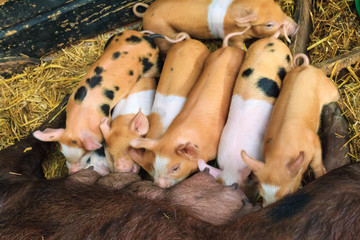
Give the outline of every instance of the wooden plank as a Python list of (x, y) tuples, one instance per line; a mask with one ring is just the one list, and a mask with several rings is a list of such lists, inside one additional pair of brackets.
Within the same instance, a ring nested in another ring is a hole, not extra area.
[(23, 57), (6, 57), (2, 59), (0, 59), (0, 75), (5, 78), (10, 78), (14, 73), (18, 73), (23, 71), (27, 66), (40, 64), (40, 60), (38, 59)]
[[(107, 1), (109, 0), (74, 0), (65, 5), (44, 13), (38, 15), (31, 19), (7, 28), (0, 31), (0, 58), (7, 56), (18, 56), (25, 55), (34, 58), (39, 58), (47, 53), (55, 51), (75, 43), (82, 39), (86, 39), (133, 22), (139, 20), (133, 13), (132, 8), (138, 0)], [(143, 2), (150, 4), (154, 0), (143, 0)]]
[(311, 10), (311, 6), (312, 6), (309, 0), (296, 0), (295, 3), (294, 21), (298, 23), (299, 28), (298, 31), (292, 40), (292, 42), (290, 46), (290, 50), (293, 55), (297, 54), (298, 53), (303, 53), (307, 54), (307, 50), (306, 50), (308, 42), (309, 42), (309, 36), (312, 31), (312, 25), (310, 15)]
[(334, 68), (334, 73), (336, 73), (342, 70), (342, 69), (352, 65), (359, 61), (360, 61), (360, 48), (356, 48), (345, 54), (340, 55), (331, 59), (324, 61), (323, 62), (314, 64), (314, 66), (321, 69), (325, 74), (329, 76), (332, 72), (335, 65), (336, 63), (337, 65), (335, 70)]
[(61, 0), (20, 0), (22, 1), (16, 0), (3, 0), (2, 3), (0, 1), (0, 29), (4, 29), (32, 18), (33, 17), (42, 13), (52, 10), (56, 8), (74, 1), (75, 0), (69, 0), (65, 1)]

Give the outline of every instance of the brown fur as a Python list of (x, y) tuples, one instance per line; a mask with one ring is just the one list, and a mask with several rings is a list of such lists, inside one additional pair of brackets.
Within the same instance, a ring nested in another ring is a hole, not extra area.
[(341, 110), (337, 103), (333, 102), (323, 107), (321, 122), (319, 132), (319, 136), (321, 140), (323, 158), (323, 162), (326, 170), (330, 171), (336, 168), (338, 168), (346, 164), (350, 163), (349, 150), (349, 145), (345, 143), (347, 143), (349, 139), (349, 123), (342, 114)]

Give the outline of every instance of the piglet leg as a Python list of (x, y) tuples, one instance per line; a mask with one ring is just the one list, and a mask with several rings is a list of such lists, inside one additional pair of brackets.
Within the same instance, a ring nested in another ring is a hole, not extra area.
[(124, 158), (120, 158), (122, 159), (117, 159), (114, 164), (115, 166), (115, 172), (133, 172), (137, 169), (134, 169), (134, 162), (132, 160)]
[(222, 171), (219, 169), (213, 167), (207, 164), (206, 163), (203, 159), (199, 159), (198, 162), (198, 167), (200, 171), (204, 171), (205, 168), (208, 168), (209, 170), (209, 174), (212, 175), (215, 179), (219, 179), (221, 176)]

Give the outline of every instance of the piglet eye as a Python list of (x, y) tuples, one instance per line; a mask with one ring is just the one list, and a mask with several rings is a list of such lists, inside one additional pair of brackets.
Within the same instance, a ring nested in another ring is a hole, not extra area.
[(275, 25), (271, 22), (268, 22), (265, 26), (267, 28), (271, 28)]
[(86, 162), (86, 164), (90, 164), (91, 163), (91, 159), (89, 157)]
[(171, 169), (171, 173), (178, 172), (180, 169), (180, 164), (176, 164), (174, 165), (173, 165)]

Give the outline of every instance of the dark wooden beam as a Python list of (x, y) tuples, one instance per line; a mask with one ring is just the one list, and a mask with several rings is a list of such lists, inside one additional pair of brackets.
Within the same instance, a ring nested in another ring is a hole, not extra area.
[(311, 6), (310, 0), (295, 0), (295, 4), (294, 21), (298, 23), (299, 28), (298, 31), (294, 37), (293, 36), (292, 42), (290, 45), (290, 50), (293, 55), (297, 54), (298, 53), (304, 53), (308, 55), (307, 52), (307, 45), (309, 41), (309, 35), (311, 34), (312, 30), (312, 26), (310, 14), (312, 9), (312, 4)]
[[(34, 58), (39, 58), (45, 54), (55, 51), (75, 43), (81, 40), (93, 37), (97, 35), (131, 23), (141, 19), (138, 18), (133, 14), (132, 7), (138, 0), (121, 0), (117, 1), (101, 0), (76, 0), (68, 1), (56, 0), (49, 2), (48, 11), (44, 11), (44, 7), (40, 7), (37, 2), (44, 4), (48, 1), (26, 0), (26, 4), (22, 4), (23, 1), (15, 1), (9, 0), (4, 2), (0, 9), (0, 15), (2, 19), (1, 26), (8, 26), (0, 29), (0, 58), (25, 55)], [(38, 14), (33, 16), (17, 16), (7, 23), (4, 19), (16, 9), (20, 12), (24, 12), (32, 2), (38, 9), (30, 14)], [(154, 0), (142, 0), (142, 2), (150, 3)], [(11, 2), (12, 9), (7, 9)]]
[(0, 59), (0, 76), (4, 77), (5, 78), (10, 78), (14, 73), (18, 73), (22, 72), (25, 68), (26, 67), (32, 65), (36, 65), (40, 64), (40, 60), (39, 59), (24, 57), (19, 56), (21, 57), (7, 57)]
[(356, 48), (345, 54), (340, 55), (328, 60), (324, 61), (323, 62), (314, 64), (314, 66), (321, 69), (326, 75), (330, 75), (334, 67), (336, 63), (337, 65), (335, 70), (334, 68), (334, 73), (336, 73), (349, 66), (350, 66), (358, 61), (360, 61), (360, 48)]

